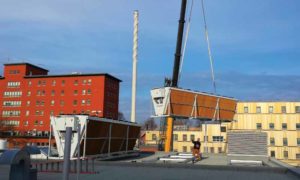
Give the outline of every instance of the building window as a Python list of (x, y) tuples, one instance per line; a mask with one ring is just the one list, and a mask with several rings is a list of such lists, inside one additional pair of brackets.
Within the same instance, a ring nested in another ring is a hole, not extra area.
[(65, 84), (65, 80), (62, 80), (61, 83), (62, 86), (66, 85)]
[(269, 126), (270, 129), (274, 129), (274, 123), (270, 123)]
[(4, 97), (18, 97), (22, 96), (22, 92), (20, 91), (7, 91), (5, 92), (4, 93)]
[(83, 105), (85, 105), (86, 101), (84, 100), (82, 100), (81, 103)]
[(227, 127), (221, 126), (220, 130), (222, 131), (220, 132), (226, 132), (226, 128)]
[(75, 80), (74, 83), (74, 85), (78, 85), (78, 80)]
[(20, 82), (9, 82), (8, 81), (7, 86), (12, 88), (15, 87), (19, 87), (20, 86)]
[(40, 125), (43, 125), (43, 121), (40, 121)]
[(52, 82), (52, 86), (55, 86), (56, 84), (56, 80), (53, 80)]
[(55, 94), (55, 90), (52, 90), (51, 92), (51, 96), (54, 96)]
[(3, 106), (8, 107), (17, 107), (21, 106), (21, 101), (3, 101)]
[(86, 90), (82, 90), (82, 95), (85, 95), (86, 94)]
[(256, 123), (256, 129), (261, 130), (262, 128), (262, 124), (260, 123)]
[(244, 113), (248, 113), (248, 107), (246, 107), (248, 106), (244, 107)]
[(286, 106), (281, 106), (281, 113), (286, 113)]
[(300, 146), (300, 138), (297, 138), (297, 145)]
[(256, 108), (256, 113), (261, 113), (261, 107), (259, 106), (257, 107)]
[(272, 136), (270, 139), (270, 145), (275, 145), (275, 140)]
[(287, 128), (287, 123), (282, 123), (282, 130), (286, 130)]
[(90, 105), (91, 104), (91, 100), (88, 99), (86, 102), (87, 105)]
[(178, 134), (174, 134), (173, 139), (175, 140), (173, 141), (178, 141)]
[(39, 87), (41, 85), (41, 81), (39, 79), (38, 84)]
[(28, 81), (28, 86), (31, 86), (32, 84), (32, 82), (30, 81)]
[(85, 85), (87, 82), (87, 80), (83, 80), (82, 83), (83, 84)]
[(61, 90), (61, 96), (64, 96), (65, 93), (64, 90)]
[(19, 74), (21, 72), (18, 70), (11, 70), (10, 69), (9, 74)]
[(51, 102), (51, 106), (52, 106), (56, 103), (55, 102), (54, 100), (51, 100), (50, 104)]
[(50, 112), (51, 117), (52, 116), (54, 115), (54, 111), (52, 109)]
[(88, 85), (91, 85), (92, 81), (91, 79), (88, 79)]
[(17, 120), (1, 120), (0, 123), (0, 125), (5, 126), (19, 126), (19, 121)]
[(19, 112), (21, 111), (2, 111), (2, 117), (19, 117), (21, 113)]
[(214, 153), (214, 147), (210, 147), (210, 153)]
[(190, 135), (190, 140), (193, 141), (195, 140), (195, 135), (191, 134), (193, 135)]
[(28, 121), (24, 121), (24, 125), (27, 126), (28, 126)]
[(77, 95), (78, 94), (78, 90), (74, 90), (74, 95)]
[(27, 101), (26, 104), (28, 106), (30, 106), (30, 101)]
[(31, 96), (31, 91), (28, 91), (27, 94), (27, 96)]
[(295, 109), (295, 113), (300, 113), (300, 106), (296, 106)]
[(270, 156), (275, 158), (275, 151), (270, 151)]
[(296, 123), (296, 130), (300, 130), (300, 123)]
[(34, 123), (34, 125), (38, 125), (38, 120), (35, 120)]
[(187, 135), (185, 134), (183, 134), (183, 141), (187, 141)]
[(30, 112), (27, 110), (25, 114), (27, 116), (29, 116)]
[(288, 142), (287, 138), (283, 138), (283, 146), (288, 146)]
[(91, 89), (88, 89), (87, 91), (87, 95), (88, 93), (90, 96), (91, 92)]
[(183, 152), (187, 152), (187, 146), (183, 146)]
[(287, 159), (288, 159), (288, 151), (284, 151), (284, 158)]
[(273, 106), (269, 106), (269, 113), (273, 113), (273, 109), (274, 110)]
[(157, 140), (157, 138), (156, 134), (152, 134), (152, 140), (155, 141)]
[(300, 154), (296, 154), (296, 159), (300, 159)]
[(77, 100), (73, 100), (73, 105), (77, 105)]
[(222, 152), (222, 147), (218, 147), (218, 153), (222, 153), (223, 151)]
[(223, 142), (223, 136), (213, 136), (213, 142)]
[(62, 106), (66, 105), (65, 104), (65, 103), (62, 99), (60, 102), (61, 107)]

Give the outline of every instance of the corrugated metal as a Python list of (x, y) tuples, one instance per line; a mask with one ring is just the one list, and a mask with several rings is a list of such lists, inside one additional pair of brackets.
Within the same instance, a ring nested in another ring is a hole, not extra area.
[(267, 133), (261, 132), (228, 132), (228, 153), (231, 154), (255, 155), (261, 155), (266, 156), (268, 155), (267, 146)]

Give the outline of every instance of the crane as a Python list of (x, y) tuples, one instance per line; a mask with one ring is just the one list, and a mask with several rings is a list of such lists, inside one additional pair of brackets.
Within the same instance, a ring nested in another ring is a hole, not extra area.
[[(211, 66), (214, 90), (214, 94), (182, 89), (178, 87), (180, 75), (182, 55), (183, 38), (187, 0), (182, 0), (181, 5), (180, 17), (178, 26), (178, 30), (176, 48), (174, 59), (173, 74), (172, 78), (165, 78), (165, 87), (151, 90), (152, 101), (154, 105), (155, 117), (161, 117), (164, 119), (163, 132), (161, 135), (162, 140), (159, 142), (164, 144), (164, 151), (169, 152), (173, 150), (173, 125), (176, 117), (185, 118), (193, 118), (201, 120), (216, 120), (216, 113), (218, 117), (217, 120), (221, 121), (232, 121), (235, 111), (237, 100), (230, 97), (221, 96), (216, 94), (214, 78), (212, 66), (212, 59), (209, 45), (206, 21), (204, 18), (205, 26), (206, 38), (208, 45), (209, 57), (211, 62)], [(204, 8), (203, 11), (204, 16)], [(203, 7), (203, 0), (202, 5)]]
[[(170, 85), (173, 87), (178, 87), (179, 71), (181, 58), (182, 54), (181, 55), (182, 49), (182, 43), (184, 30), (185, 18), (187, 2), (187, 0), (182, 0), (181, 5), (180, 17), (179, 21), (177, 39), (176, 50), (174, 58), (173, 75), (171, 81), (169, 79), (169, 81), (172, 84), (168, 84), (168, 81), (167, 79), (165, 83), (167, 86)], [(164, 148), (165, 152), (169, 152), (173, 150), (173, 130), (174, 118), (171, 116), (170, 116), (166, 118), (166, 127), (165, 146)]]

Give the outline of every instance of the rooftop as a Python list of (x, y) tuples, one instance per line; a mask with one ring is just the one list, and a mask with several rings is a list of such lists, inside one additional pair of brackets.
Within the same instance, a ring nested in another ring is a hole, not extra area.
[[(230, 157), (223, 154), (204, 154), (203, 159), (194, 164), (189, 161), (179, 163), (159, 161), (158, 158), (165, 157), (178, 153), (171, 153), (157, 152), (155, 153), (142, 153), (137, 157), (133, 157), (125, 159), (113, 159), (109, 161), (104, 161), (96, 160), (94, 166), (93, 166), (96, 173), (90, 173), (80, 174), (80, 179), (88, 180), (105, 179), (124, 179), (137, 180), (141, 179), (145, 180), (160, 179), (207, 179), (214, 180), (227, 179), (234, 180), (243, 178), (243, 180), (253, 179), (258, 180), (288, 180), (299, 179), (299, 173), (297, 174), (284, 165), (266, 157), (239, 157), (241, 156)], [(264, 161), (264, 166), (235, 165), (230, 165), (228, 162), (232, 159), (240, 159), (242, 158), (245, 160), (249, 159), (260, 160)], [(48, 180), (59, 179), (62, 177), (62, 173), (48, 172), (38, 172), (38, 179)], [(8, 170), (7, 166), (0, 166), (0, 179), (4, 179), (8, 177)], [(70, 173), (70, 179), (76, 179), (76, 173)], [(299, 168), (294, 170), (299, 172)], [(88, 164), (92, 164), (90, 160)]]
[(71, 77), (86, 76), (106, 76), (110, 78), (114, 79), (120, 82), (121, 82), (123, 81), (107, 73), (84, 73), (86, 74), (77, 73), (75, 74), (64, 74), (48, 75), (33, 75), (23, 77), (25, 78), (45, 78), (60, 77)]
[[(62, 74), (44, 75), (28, 75), (23, 78), (45, 78), (62, 77), (70, 77), (87, 76), (105, 76), (118, 81), (121, 82), (123, 81), (107, 73), (82, 73), (84, 74), (78, 73), (71, 73), (69, 74)], [(22, 62), (18, 63), (7, 63), (3, 65), (6, 66), (14, 66), (25, 65), (40, 69), (44, 71), (49, 72), (48, 70), (38, 66), (34, 65), (30, 63), (25, 62)], [(2, 79), (5, 77), (0, 76), (0, 79)]]
[(12, 66), (21, 65), (25, 65), (40, 69), (48, 72), (48, 70), (38, 66), (34, 65), (30, 63), (25, 62), (22, 62), (18, 63), (7, 63), (3, 65), (6, 66)]

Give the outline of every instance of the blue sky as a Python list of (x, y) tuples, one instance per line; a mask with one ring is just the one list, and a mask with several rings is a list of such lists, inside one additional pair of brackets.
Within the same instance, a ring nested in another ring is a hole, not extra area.
[[(163, 86), (164, 77), (171, 76), (175, 49), (180, 6), (181, 0), (126, 0), (63, 0), (41, 0), (0, 0), (0, 59), (1, 63), (27, 61), (41, 66), (50, 70), (50, 74), (56, 74), (74, 72), (108, 72), (123, 80), (121, 87), (120, 108), (129, 119), (130, 107), (132, 55), (132, 15), (134, 10), (138, 9), (140, 13), (140, 27), (138, 75), (138, 121), (142, 121), (151, 115), (150, 88)], [(300, 33), (300, 0), (254, 0), (250, 1), (232, 0), (206, 0), (207, 19), (212, 50), (215, 62), (215, 68), (217, 83), (217, 90), (219, 94), (235, 97), (240, 100), (300, 100)], [(212, 91), (208, 57), (204, 34), (200, 0), (195, 0), (190, 33), (180, 86), (201, 91)]]

